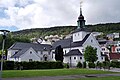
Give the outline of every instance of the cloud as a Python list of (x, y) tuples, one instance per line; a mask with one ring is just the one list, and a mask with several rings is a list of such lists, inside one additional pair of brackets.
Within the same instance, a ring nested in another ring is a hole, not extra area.
[[(0, 26), (15, 26), (19, 29), (39, 28), (44, 27), (50, 27), (64, 25), (77, 25), (76, 22), (79, 15), (79, 0), (59, 0), (1, 0), (0, 3), (0, 9), (3, 9), (3, 11), (2, 15), (7, 15), (1, 18), (0, 16)], [(120, 6), (119, 4), (120, 2), (119, 0), (106, 0), (102, 1), (98, 0), (82, 0), (84, 1), (83, 6), (83, 13), (87, 22), (85, 23), (89, 24), (92, 24), (106, 22), (119, 22), (120, 20), (119, 16), (120, 12), (119, 8)]]

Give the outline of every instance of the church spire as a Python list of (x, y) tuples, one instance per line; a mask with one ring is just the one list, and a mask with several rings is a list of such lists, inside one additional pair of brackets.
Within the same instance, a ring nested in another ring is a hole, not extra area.
[(82, 15), (82, 0), (80, 3), (80, 15)]
[(78, 23), (78, 27), (76, 28), (83, 30), (84, 26), (85, 28), (85, 23), (84, 16), (82, 14), (82, 0), (80, 3), (80, 15), (79, 15), (77, 23)]

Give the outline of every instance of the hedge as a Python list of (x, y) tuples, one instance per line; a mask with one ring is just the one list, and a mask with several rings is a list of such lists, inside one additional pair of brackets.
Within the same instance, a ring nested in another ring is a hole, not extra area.
[(58, 69), (63, 68), (63, 63), (61, 62), (40, 62), (36, 61), (32, 62), (18, 62), (10, 61), (6, 61), (2, 64), (4, 64), (3, 67), (4, 70), (12, 70), (16, 69), (17, 70), (21, 69), (25, 70), (36, 69)]
[(118, 61), (111, 61), (110, 66), (111, 67), (116, 68), (120, 68), (120, 62)]
[(95, 63), (91, 62), (89, 62), (88, 65), (89, 68), (95, 68)]

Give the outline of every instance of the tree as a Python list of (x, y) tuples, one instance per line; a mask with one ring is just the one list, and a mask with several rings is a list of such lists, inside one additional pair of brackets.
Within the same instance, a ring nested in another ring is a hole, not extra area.
[(93, 48), (92, 46), (87, 46), (85, 50), (84, 56), (85, 60), (89, 62), (93, 62), (94, 63), (98, 58), (97, 57), (97, 53), (96, 55), (97, 51), (97, 48)]
[(61, 45), (60, 45), (56, 47), (55, 52), (55, 57), (56, 61), (60, 61), (63, 62), (63, 47), (62, 49)]

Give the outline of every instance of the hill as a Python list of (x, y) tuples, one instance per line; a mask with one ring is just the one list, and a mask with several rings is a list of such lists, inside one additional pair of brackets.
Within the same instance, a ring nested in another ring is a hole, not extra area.
[[(20, 37), (18, 38), (22, 37), (23, 39), (23, 37), (31, 39), (30, 38), (38, 37), (42, 37), (52, 35), (68, 35), (69, 34), (77, 28), (77, 26), (56, 26), (58, 27), (44, 28), (38, 28), (30, 29), (22, 30), (14, 32), (12, 32), (12, 35), (16, 37)], [(116, 32), (120, 32), (120, 23), (105, 23), (107, 24), (102, 24), (90, 25), (86, 25), (86, 27), (89, 31), (102, 32), (106, 34), (109, 33)]]

